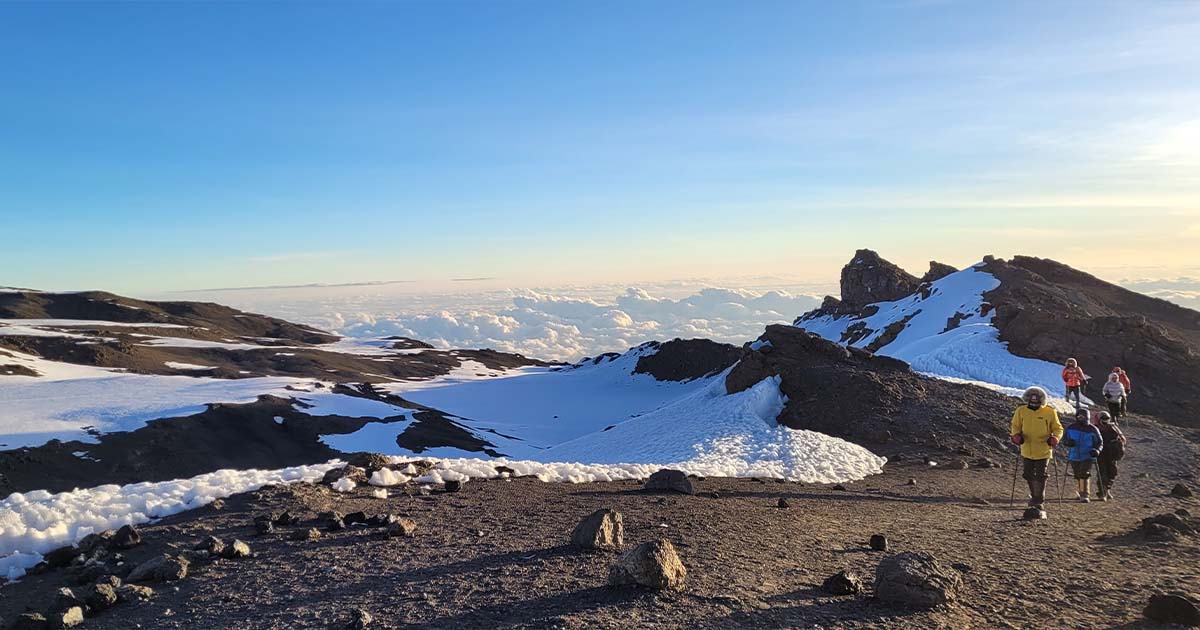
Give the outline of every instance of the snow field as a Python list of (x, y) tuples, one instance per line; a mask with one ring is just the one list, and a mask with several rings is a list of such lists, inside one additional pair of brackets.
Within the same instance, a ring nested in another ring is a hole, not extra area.
[(26, 569), (41, 561), (41, 554), (67, 544), (74, 544), (89, 534), (130, 524), (138, 524), (206, 505), (216, 499), (254, 490), (269, 484), (319, 481), (328, 470), (340, 464), (337, 460), (328, 463), (275, 470), (221, 470), (186, 479), (125, 485), (108, 485), (53, 494), (45, 491), (15, 493), (0, 501), (0, 574), (11, 580), (21, 577)]
[[(1064, 394), (1060, 366), (1050, 362), (1011, 355), (992, 322), (994, 311), (983, 312), (984, 294), (999, 286), (1000, 281), (991, 274), (979, 269), (981, 263), (943, 277), (931, 284), (928, 298), (917, 293), (893, 302), (877, 302), (878, 311), (867, 318), (825, 316), (799, 322), (797, 326), (838, 343), (849, 326), (862, 322), (873, 332), (850, 345), (863, 349), (881, 335), (888, 325), (909, 318), (904, 328), (893, 341), (879, 349), (876, 353), (906, 361), (916, 371), (939, 377), (977, 384), (989, 384), (1019, 392), (1032, 385), (1040, 386), (1052, 396)], [(960, 315), (957, 327), (947, 330), (950, 319)]]

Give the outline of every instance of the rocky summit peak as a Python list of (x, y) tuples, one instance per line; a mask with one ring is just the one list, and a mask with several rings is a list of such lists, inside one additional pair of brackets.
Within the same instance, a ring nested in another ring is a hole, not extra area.
[(840, 285), (843, 308), (860, 308), (872, 303), (899, 299), (914, 292), (920, 283), (919, 279), (906, 272), (898, 266), (880, 257), (875, 251), (867, 249), (859, 249), (851, 261), (841, 271)]
[(929, 261), (929, 269), (920, 280), (921, 283), (928, 283), (933, 282), (958, 271), (955, 267), (936, 261)]

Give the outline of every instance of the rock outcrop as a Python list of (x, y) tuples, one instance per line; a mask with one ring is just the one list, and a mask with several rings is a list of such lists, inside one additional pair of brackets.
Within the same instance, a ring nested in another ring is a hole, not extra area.
[(1011, 417), (1016, 400), (987, 389), (926, 377), (915, 373), (902, 361), (839, 345), (793, 326), (771, 324), (758, 340), (771, 346), (769, 353), (748, 349), (725, 379), (728, 393), (743, 391), (771, 376), (780, 377), (780, 389), (788, 399), (777, 421), (791, 428), (817, 431), (859, 443), (885, 456), (913, 448), (950, 450), (975, 456), (992, 455), (1008, 448), (1006, 419)]
[(1052, 260), (1018, 256), (1009, 261), (996, 259), (982, 267), (1001, 281), (1001, 285), (984, 296), (996, 308), (993, 322), (1012, 354), (1059, 363), (1073, 356), (1093, 379), (1085, 394), (1100, 400), (1100, 387), (1113, 366), (1121, 366), (1132, 378), (1133, 392), (1129, 399), (1130, 411), (1158, 416), (1162, 420), (1187, 426), (1200, 426), (1200, 417), (1191, 411), (1200, 397), (1200, 312), (1122, 288)]
[(929, 261), (929, 269), (920, 279), (921, 284), (929, 283), (933, 282), (958, 271), (955, 267), (935, 261)]
[(647, 345), (658, 349), (654, 353), (639, 357), (633, 373), (648, 374), (661, 381), (685, 381), (712, 375), (721, 372), (737, 361), (741, 354), (741, 349), (736, 346), (704, 339), (676, 339), (663, 343), (651, 342)]
[(871, 249), (861, 249), (856, 252), (852, 261), (842, 268), (840, 279), (841, 301), (842, 309), (858, 309), (876, 302), (896, 300), (915, 292), (921, 281), (898, 266), (884, 259)]

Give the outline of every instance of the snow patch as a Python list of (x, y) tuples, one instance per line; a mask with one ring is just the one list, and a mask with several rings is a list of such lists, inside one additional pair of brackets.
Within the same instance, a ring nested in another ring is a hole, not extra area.
[(120, 486), (108, 485), (53, 494), (45, 491), (12, 494), (0, 502), (0, 574), (11, 580), (23, 576), (26, 569), (40, 562), (43, 554), (60, 546), (76, 543), (88, 534), (129, 524), (138, 524), (206, 505), (216, 499), (257, 489), (265, 485), (317, 481), (330, 469), (341, 464), (335, 460), (329, 463), (272, 470), (221, 470), (187, 479)]

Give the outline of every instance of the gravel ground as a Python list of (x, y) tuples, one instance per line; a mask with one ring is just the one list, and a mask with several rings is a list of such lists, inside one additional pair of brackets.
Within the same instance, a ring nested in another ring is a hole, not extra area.
[[(412, 497), (395, 488), (387, 500), (371, 498), (364, 487), (343, 496), (315, 484), (268, 488), (144, 527), (145, 544), (127, 553), (133, 563), (172, 547), (184, 550), (205, 534), (248, 541), (256, 555), (194, 567), (186, 580), (160, 587), (152, 603), (120, 605), (83, 623), (85, 628), (342, 628), (361, 607), (374, 617), (372, 628), (476, 628), (945, 627), (1149, 628), (1140, 613), (1153, 591), (1200, 591), (1200, 543), (1195, 539), (1166, 543), (1137, 542), (1123, 536), (1145, 517), (1184, 508), (1200, 514), (1200, 500), (1171, 498), (1166, 492), (1179, 479), (1194, 486), (1198, 448), (1173, 429), (1135, 420), (1124, 427), (1132, 440), (1114, 503), (1050, 502), (1048, 521), (1020, 521), (1020, 508), (1008, 508), (1013, 461), (991, 469), (950, 470), (910, 459), (888, 465), (885, 473), (845, 488), (749, 479), (700, 479), (697, 496), (644, 494), (636, 482), (551, 484), (528, 480), (470, 481), (461, 492)], [(674, 542), (689, 573), (683, 590), (666, 594), (604, 585), (614, 553), (581, 551), (567, 545), (571, 528), (582, 518), (600, 507), (613, 507), (624, 515), (626, 546), (661, 537)], [(895, 551), (926, 551), (963, 572), (964, 588), (959, 602), (931, 613), (894, 609), (873, 598), (870, 585), (879, 560)], [(404, 514), (419, 523), (415, 538), (386, 539), (379, 529), (353, 528), (304, 543), (286, 539), (289, 531), (315, 525), (318, 512), (330, 510)], [(0, 588), (0, 616), (8, 620), (27, 607), (42, 608), (65, 577), (53, 570)], [(843, 568), (860, 574), (869, 587), (862, 596), (830, 597), (819, 591), (822, 580)], [(256, 537), (250, 524), (254, 515), (288, 510), (307, 520), (278, 534)], [(878, 532), (890, 538), (889, 552), (871, 552), (866, 540)], [(776, 507), (782, 496), (792, 507)]]

